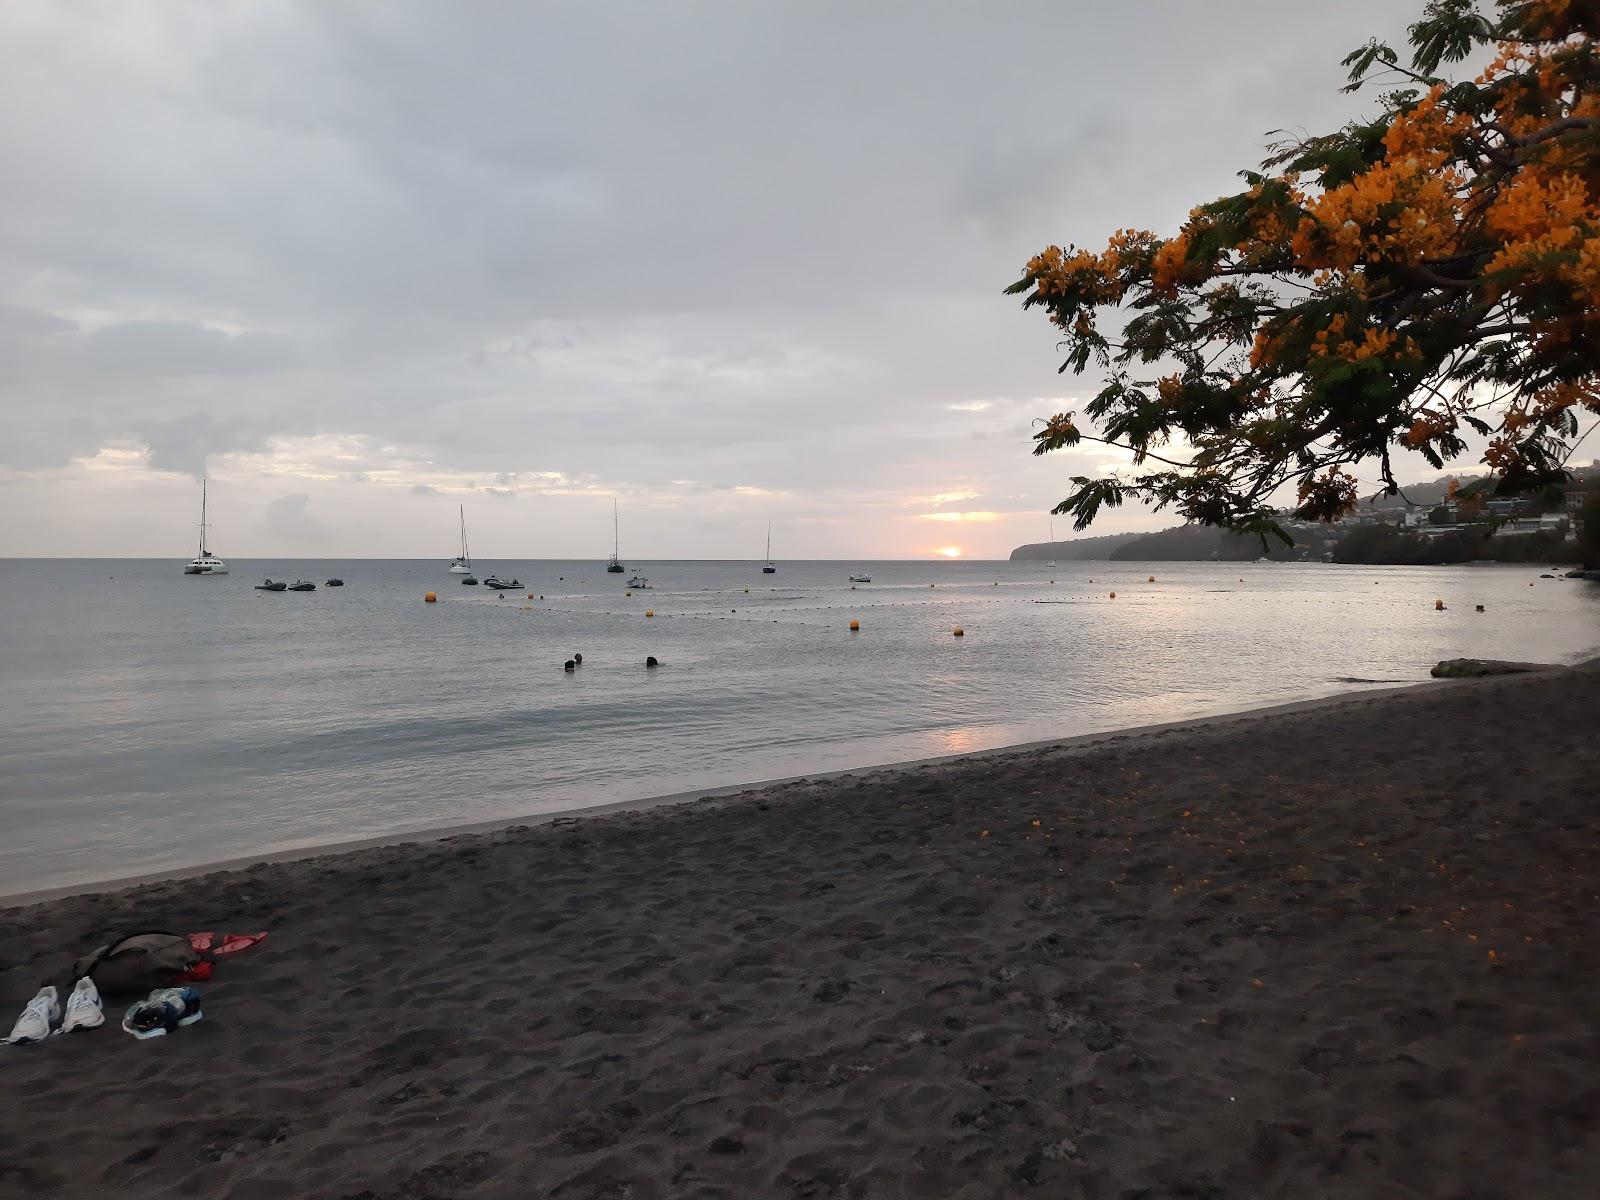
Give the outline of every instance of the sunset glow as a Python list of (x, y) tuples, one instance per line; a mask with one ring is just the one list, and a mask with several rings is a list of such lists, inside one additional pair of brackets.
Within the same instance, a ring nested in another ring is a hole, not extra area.
[(961, 548), (956, 546), (945, 546), (939, 548), (934, 552), (939, 555), (948, 558), (957, 558), (961, 556), (963, 552)]

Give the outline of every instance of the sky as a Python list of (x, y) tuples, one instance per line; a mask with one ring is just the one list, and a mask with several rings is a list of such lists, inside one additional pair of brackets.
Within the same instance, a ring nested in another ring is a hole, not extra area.
[[(1001, 292), (1048, 243), (1096, 245), (1124, 225), (1172, 232), (1192, 205), (1233, 190), (1278, 129), (1320, 133), (1371, 107), (1375, 97), (1340, 95), (1342, 54), (1375, 35), (1400, 43), (1414, 6), (1386, 0), (1051, 0), (1045, 3), (698, 3), (172, 2), (8, 0), (0, 12), (0, 556), (190, 556), (203, 474), (210, 478), (211, 550), (226, 557), (449, 557), (463, 505), (476, 552), (500, 558), (604, 557), (617, 501), (625, 558), (759, 558), (769, 521), (775, 558), (998, 557), (1045, 537), (1069, 476), (1117, 466), (1117, 455), (1092, 448), (1031, 457), (1032, 422), (1093, 395), (1097, 378), (1062, 376), (1049, 324)], [(1131, 508), (1097, 522), (1092, 534), (1166, 526), (1172, 518)]]

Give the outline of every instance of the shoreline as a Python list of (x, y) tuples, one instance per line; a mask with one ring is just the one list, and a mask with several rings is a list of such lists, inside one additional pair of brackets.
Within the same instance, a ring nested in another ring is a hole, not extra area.
[[(930, 766), (952, 766), (971, 761), (1026, 755), (1041, 751), (1086, 749), (1102, 742), (1202, 730), (1221, 723), (1265, 718), (1346, 703), (1370, 696), (1429, 691), (1474, 682), (1461, 679), (1433, 679), (1412, 683), (1374, 682), (1362, 690), (1216, 713), (1204, 716), (1010, 744), (994, 748), (812, 772), (561, 809), (474, 822), (438, 826), (282, 849), (50, 888), (0, 894), (0, 911), (78, 896), (95, 895), (245, 869), (264, 864), (294, 863), (392, 846), (434, 843), (514, 829), (648, 811), (659, 808), (713, 801), (730, 801), (750, 794), (802, 784), (907, 772)], [(1573, 664), (1541, 664), (1540, 675), (1600, 664), (1600, 658)]]
[(491, 1200), (726, 1198), (972, 1200), (1019, 1195), (1436, 1200), (1441, 1196), (1591, 1200), (1600, 1157), (1593, 981), (1600, 969), (1590, 898), (1600, 894), (1599, 662), (1583, 667), (1423, 684), (750, 789), (721, 797), (250, 866), (0, 911), (0, 1002), (18, 1008), (45, 982), (70, 985), (71, 963), (117, 934), (144, 929), (270, 934), (203, 983), (205, 1019), (151, 1044), (117, 1030), (124, 996), (107, 996), (105, 1028), (0, 1051), (18, 1103), (0, 1115), (4, 1178), (43, 1200), (99, 1195)]

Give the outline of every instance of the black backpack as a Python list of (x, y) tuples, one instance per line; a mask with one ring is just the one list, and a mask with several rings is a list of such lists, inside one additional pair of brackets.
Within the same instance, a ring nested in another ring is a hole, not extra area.
[(88, 975), (102, 995), (121, 996), (147, 993), (153, 989), (171, 986), (177, 978), (202, 961), (202, 957), (183, 936), (166, 932), (149, 931), (118, 937), (77, 962), (73, 971), (74, 980)]

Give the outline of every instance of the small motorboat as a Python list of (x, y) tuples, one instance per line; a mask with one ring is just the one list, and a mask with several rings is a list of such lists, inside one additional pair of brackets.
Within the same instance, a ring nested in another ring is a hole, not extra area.
[(849, 576), (849, 582), (854, 583), (869, 583), (872, 581), (870, 576), (866, 574), (853, 574)]
[(339, 578), (331, 578), (326, 580), (324, 586), (329, 587), (340, 587), (344, 586), (344, 581)]
[(492, 574), (483, 581), (483, 585), (498, 591), (520, 588), (524, 586), (517, 580), (505, 581)]
[(299, 592), (308, 592), (316, 590), (316, 583), (298, 580), (293, 585), (289, 585), (287, 590)]
[(469, 574), (462, 577), (460, 581), (461, 585), (474, 586), (478, 585), (479, 581), (473, 576)]
[(261, 584), (255, 586), (255, 590), (271, 592), (282, 592), (287, 590), (288, 585), (281, 581), (274, 582), (268, 578)]
[(646, 577), (640, 575), (636, 575), (625, 584), (628, 588), (636, 590), (653, 590)]

